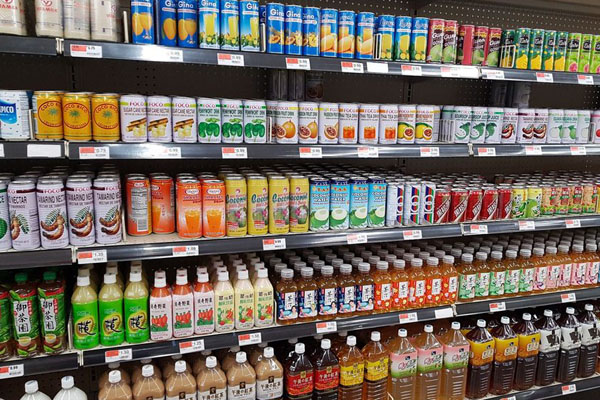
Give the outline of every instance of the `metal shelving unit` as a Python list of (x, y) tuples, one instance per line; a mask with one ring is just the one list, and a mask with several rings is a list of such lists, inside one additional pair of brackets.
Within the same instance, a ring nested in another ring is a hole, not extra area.
[(57, 56), (60, 51), (60, 43), (61, 39), (32, 37), (26, 36), (22, 36), (0, 35), (0, 53), (45, 56)]
[(539, 387), (535, 386), (528, 390), (517, 392), (511, 392), (505, 395), (499, 396), (486, 397), (486, 400), (537, 400), (558, 398), (566, 395), (597, 389), (600, 384), (600, 375), (596, 374), (591, 377), (575, 380), (569, 383), (558, 383), (543, 387)]
[(34, 376), (49, 373), (65, 371), (71, 370), (75, 370), (79, 368), (79, 353), (75, 351), (57, 355), (47, 356), (42, 356), (28, 359), (14, 360), (4, 362), (0, 362), (0, 380), (22, 376)]
[(0, 159), (46, 159), (65, 158), (65, 142), (61, 140), (48, 142), (42, 141), (0, 141)]

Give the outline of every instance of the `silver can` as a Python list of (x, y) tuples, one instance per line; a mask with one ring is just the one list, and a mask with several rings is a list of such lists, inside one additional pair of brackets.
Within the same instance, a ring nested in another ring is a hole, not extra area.
[(38, 248), (40, 244), (39, 226), (38, 211), (36, 195), (36, 185), (34, 181), (30, 179), (17, 179), (9, 183), (8, 188), (8, 201), (10, 220), (10, 229), (13, 248), (16, 250), (30, 250)]
[(111, 177), (99, 177), (94, 180), (93, 185), (94, 202), (96, 235), (96, 242), (102, 244), (108, 244), (117, 243), (122, 240), (122, 212), (121, 187), (119, 179)]
[(64, 30), (64, 35), (65, 39), (73, 39), (90, 40), (90, 0), (63, 0)]
[(243, 104), (243, 120), (244, 142), (249, 143), (266, 143), (267, 130), (266, 123), (266, 104), (264, 100), (245, 100)]
[(147, 104), (145, 96), (139, 95), (122, 95), (119, 101), (120, 109), (121, 139), (125, 142), (148, 142), (147, 123)]
[(488, 117), (488, 111), (487, 107), (472, 107), (472, 114), (470, 136), (470, 143), (484, 143), (486, 134), (485, 133), (486, 125)]
[(172, 107), (171, 98), (166, 96), (147, 96), (147, 119), (148, 123), (147, 127), (148, 133), (148, 140), (151, 142), (164, 143), (172, 141)]
[(533, 142), (533, 131), (535, 127), (535, 109), (527, 108), (519, 108), (518, 113), (517, 136), (517, 143), (522, 143), (527, 144)]
[(97, 41), (117, 42), (119, 39), (119, 2), (116, 0), (104, 0), (100, 1), (94, 0), (91, 3), (90, 17), (91, 15), (91, 39)]
[(580, 144), (588, 143), (590, 139), (590, 134), (591, 110), (578, 110), (577, 130), (576, 143), (582, 143)]
[(243, 143), (243, 114), (242, 101), (235, 99), (221, 99), (221, 117), (222, 143)]
[(95, 241), (94, 216), (94, 196), (92, 188), (91, 178), (87, 177), (72, 177), (67, 178), (66, 187), (66, 194), (67, 214), (69, 217), (68, 225), (69, 229), (69, 241), (71, 245), (78, 246), (92, 245)]
[(535, 109), (535, 119), (533, 133), (533, 143), (547, 143), (547, 134), (549, 115), (549, 109)]
[(319, 143), (324, 144), (338, 144), (339, 111), (339, 107), (338, 103), (327, 103), (323, 102), (319, 104)]
[(221, 102), (219, 99), (199, 97), (197, 101), (198, 142), (202, 143), (221, 143), (221, 123), (222, 119), (221, 112)]
[(177, 143), (195, 143), (197, 140), (197, 134), (196, 130), (197, 124), (197, 104), (195, 98), (185, 97), (172, 97), (172, 129), (173, 141)]
[(12, 242), (10, 233), (11, 229), (11, 220), (9, 216), (9, 212), (7, 190), (9, 180), (0, 179), (0, 250), (7, 250), (11, 248)]
[(504, 109), (500, 107), (488, 107), (488, 114), (485, 131), (485, 143), (498, 144), (501, 140), (501, 131), (503, 123), (504, 117)]
[(46, 249), (61, 248), (66, 247), (69, 243), (65, 190), (62, 180), (56, 179), (40, 178), (37, 183), (37, 198), (38, 212), (41, 230), (41, 246)]
[(379, 130), (379, 144), (394, 144), (397, 142), (398, 130), (398, 106), (394, 104), (381, 104), (380, 107)]
[(564, 116), (564, 110), (560, 109), (549, 109), (548, 112), (547, 139), (547, 143), (557, 144), (561, 143), (561, 134)]
[(319, 128), (319, 103), (313, 102), (299, 102), (299, 116), (298, 120), (299, 126), (298, 132), (300, 144), (315, 144), (318, 142)]
[(501, 143), (504, 144), (516, 143), (518, 131), (517, 131), (519, 116), (518, 118), (519, 110), (516, 108), (504, 108), (504, 117), (502, 126), (501, 137)]

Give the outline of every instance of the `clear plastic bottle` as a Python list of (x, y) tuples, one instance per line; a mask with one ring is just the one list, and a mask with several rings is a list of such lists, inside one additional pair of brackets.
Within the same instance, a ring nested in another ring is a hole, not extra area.
[(489, 280), (490, 284), (489, 289), (489, 295), (491, 298), (503, 296), (504, 295), (506, 274), (506, 266), (502, 260), (502, 251), (492, 251), (490, 255), (491, 261), (489, 267), (490, 267)]
[(409, 293), (409, 277), (405, 269), (405, 261), (397, 259), (393, 261), (393, 269), (391, 273), (392, 289), (392, 310), (397, 311), (405, 309), (408, 307)]
[(413, 258), (410, 263), (411, 263), (411, 267), (408, 272), (410, 278), (409, 285), (409, 302), (410, 308), (419, 308), (424, 306), (425, 302), (425, 297), (426, 277), (424, 273), (422, 268), (423, 262), (420, 258)]
[(364, 377), (364, 359), (362, 353), (356, 346), (356, 336), (348, 336), (345, 345), (338, 351), (338, 358), (340, 365), (340, 383), (338, 391), (338, 400), (362, 400), (362, 393)]
[(358, 274), (356, 277), (356, 314), (361, 315), (368, 315), (372, 313), (374, 309), (374, 281), (370, 271), (370, 266), (367, 262), (358, 263)]
[(417, 366), (416, 389), (416, 395), (417, 399), (428, 400), (437, 400), (440, 395), (440, 384), (441, 372), (443, 361), (443, 345), (438, 341), (433, 333), (433, 326), (428, 324), (424, 326), (424, 331), (414, 339), (413, 344), (417, 351)]
[(584, 304), (584, 312), (580, 313), (578, 320), (581, 324), (581, 348), (577, 374), (577, 378), (587, 378), (595, 373), (597, 362), (597, 357), (600, 340), (600, 333), (598, 329), (599, 322), (596, 316), (593, 312), (593, 304)]
[(561, 273), (559, 281), (559, 290), (564, 290), (570, 287), (571, 283), (571, 276), (573, 268), (574, 263), (569, 253), (569, 244), (559, 244), (558, 249), (558, 258), (561, 264), (562, 264)]
[(440, 271), (442, 275), (442, 304), (454, 304), (456, 301), (458, 293), (458, 273), (454, 265), (455, 260), (453, 256), (449, 255), (442, 256), (442, 263), (440, 267)]
[(298, 288), (296, 283), (294, 280), (294, 270), (285, 268), (281, 272), (281, 278), (277, 284), (276, 289), (277, 294), (276, 294), (278, 313), (277, 322), (280, 324), (290, 324), (296, 322), (298, 315)]
[(598, 279), (598, 275), (600, 268), (600, 260), (598, 260), (597, 253), (598, 247), (596, 243), (592, 242), (588, 242), (586, 245), (586, 249), (587, 265), (585, 277), (585, 287), (593, 287), (597, 285)]
[(321, 275), (318, 280), (318, 314), (318, 318), (322, 320), (330, 320), (335, 318), (338, 311), (337, 308), (337, 290), (338, 286), (337, 281), (333, 276), (333, 267), (329, 265), (324, 265), (321, 269)]
[(563, 383), (569, 382), (575, 378), (579, 361), (581, 342), (581, 326), (574, 314), (574, 308), (568, 306), (565, 313), (561, 317), (558, 322), (561, 329), (561, 339), (559, 360), (556, 381)]
[(538, 357), (538, 363), (535, 383), (538, 387), (548, 385), (554, 382), (556, 375), (558, 363), (561, 337), (561, 330), (553, 317), (553, 311), (546, 309), (543, 313), (543, 317), (536, 323), (536, 327), (540, 330), (540, 347)]
[(467, 253), (463, 253), (461, 257), (461, 263), (457, 267), (459, 278), (458, 301), (472, 301), (475, 297), (475, 286), (477, 275), (476, 271), (472, 264), (473, 260), (473, 256)]
[(417, 363), (417, 351), (412, 345), (408, 339), (406, 329), (398, 329), (398, 336), (390, 341), (387, 346), (389, 352), (390, 366), (387, 389), (389, 396), (395, 400), (415, 400)]
[(514, 383), (513, 388), (516, 390), (526, 390), (530, 388), (534, 385), (535, 381), (540, 339), (540, 333), (531, 320), (531, 313), (524, 313), (521, 321), (514, 326), (514, 330), (518, 337), (518, 352)]
[(486, 321), (478, 318), (476, 327), (466, 334), (466, 338), (469, 342), (470, 346), (470, 353), (467, 381), (466, 398), (476, 399), (484, 397), (489, 391), (495, 345), (494, 339), (486, 328)]
[(374, 313), (383, 313), (390, 312), (391, 308), (392, 292), (392, 287), (391, 276), (388, 272), (388, 263), (385, 261), (378, 261), (376, 264), (376, 270), (373, 277), (374, 281)]
[(296, 343), (294, 352), (288, 358), (285, 363), (285, 398), (288, 400), (307, 400), (312, 399), (314, 387), (314, 381), (313, 366), (305, 352), (305, 345), (302, 343)]
[(486, 252), (478, 251), (475, 255), (476, 260), (473, 264), (473, 266), (476, 271), (475, 296), (477, 300), (485, 299), (489, 296), (490, 274), (490, 267), (487, 262), (487, 258), (488, 256)]
[(386, 348), (381, 342), (381, 336), (379, 331), (372, 331), (370, 338), (370, 342), (365, 345), (362, 350), (363, 357), (365, 361), (365, 377), (363, 385), (363, 400), (383, 400), (387, 398), (387, 387), (389, 356)]
[(529, 293), (533, 291), (533, 284), (535, 271), (535, 267), (531, 261), (531, 250), (524, 248), (519, 251), (520, 258), (516, 261), (520, 263), (519, 289), (519, 293)]
[(121, 379), (121, 371), (119, 370), (109, 371), (107, 385), (104, 387), (100, 387), (98, 395), (98, 400), (133, 400), (132, 390), (129, 384), (125, 382)]
[(505, 252), (505, 257), (504, 264), (506, 268), (505, 284), (504, 295), (508, 297), (515, 296), (518, 294), (519, 290), (520, 266), (516, 259), (517, 257), (517, 251), (510, 249)]
[(439, 339), (443, 346), (444, 359), (443, 364), (441, 382), (441, 392), (440, 399), (445, 400), (462, 400), (465, 394), (467, 373), (469, 354), (469, 343), (460, 331), (460, 323), (453, 320), (450, 330)]
[(492, 375), (490, 389), (490, 393), (497, 395), (501, 395), (506, 394), (512, 390), (514, 376), (518, 349), (518, 339), (516, 334), (510, 326), (510, 318), (506, 316), (502, 316), (500, 320), (500, 325), (491, 330), (491, 334), (494, 338), (495, 346), (494, 358)]
[(320, 345), (320, 349), (315, 352), (311, 361), (314, 367), (314, 389), (313, 400), (337, 400), (338, 396), (339, 373), (340, 368), (338, 359), (335, 354), (331, 351), (331, 341), (328, 339), (322, 339)]
[(55, 396), (53, 400), (87, 400), (87, 396), (84, 391), (74, 386), (74, 380), (73, 376), (64, 376), (61, 380), (61, 389)]
[(546, 246), (546, 252), (545, 261), (548, 266), (548, 277), (546, 285), (546, 291), (554, 291), (558, 290), (559, 286), (559, 281), (562, 269), (562, 264), (557, 256), (557, 248), (554, 246)]

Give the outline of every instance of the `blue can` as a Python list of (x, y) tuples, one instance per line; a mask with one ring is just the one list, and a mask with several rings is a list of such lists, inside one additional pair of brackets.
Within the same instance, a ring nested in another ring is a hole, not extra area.
[(198, 12), (198, 0), (178, 0), (177, 7), (177, 11), (178, 43), (180, 47), (191, 48), (198, 48), (198, 34), (197, 30)]
[(285, 5), (285, 32), (284, 34), (285, 42), (284, 48), (285, 54), (296, 55), (302, 55), (302, 7), (298, 5)]
[(260, 5), (259, 8), (259, 23), (262, 24), (266, 24), (267, 6), (265, 5)]
[(240, 50), (239, 21), (239, 0), (220, 0), (220, 33), (219, 40), (220, 48), (226, 50)]
[(259, 6), (258, 1), (254, 0), (240, 0), (240, 38), (241, 50), (245, 51), (260, 52)]
[(356, 13), (353, 11), (348, 11), (344, 10), (339, 12), (338, 21), (338, 48), (337, 46), (338, 57), (343, 58), (354, 58), (356, 38), (355, 40), (356, 28)]
[(367, 222), (369, 198), (369, 184), (367, 178), (359, 176), (352, 176), (350, 179), (350, 213), (349, 218), (350, 228), (352, 229), (367, 228)]
[(267, 36), (267, 53), (282, 54), (284, 53), (284, 38), (285, 16), (285, 6), (280, 3), (267, 3), (267, 10), (266, 32)]
[(177, 6), (174, 0), (158, 0), (158, 26), (160, 30), (160, 34), (158, 36), (159, 40), (159, 44), (173, 47), (177, 46)]
[(219, 0), (200, 0), (198, 14), (199, 40), (199, 47), (202, 48), (219, 49), (220, 19)]
[(302, 54), (306, 56), (319, 56), (320, 32), (320, 22), (321, 10), (317, 7), (304, 7), (302, 17), (302, 33), (303, 39)]
[(361, 12), (357, 14), (356, 43), (356, 48), (355, 57), (358, 59), (373, 59), (374, 47), (375, 15), (371, 12)]
[(330, 179), (330, 216), (329, 220), (330, 224), (330, 229), (335, 230), (349, 229), (350, 198), (350, 187), (349, 180), (343, 177), (336, 176), (331, 178)]
[(338, 40), (337, 42), (338, 22), (338, 10), (334, 9), (322, 9), (321, 12), (320, 37), (320, 56), (327, 57), (337, 57), (337, 48)]
[(368, 201), (368, 220), (367, 218), (368, 227), (383, 227), (385, 224), (386, 209), (387, 189), (387, 184), (384, 178), (376, 176), (370, 176), (368, 179), (369, 190)]
[(375, 52), (376, 58), (383, 60), (392, 60), (394, 43), (395, 29), (395, 17), (391, 15), (381, 15), (377, 17), (376, 32), (378, 42), (378, 46), (376, 46)]
[(409, 16), (399, 16), (395, 18), (395, 30), (394, 43), (393, 56), (394, 60), (401, 61), (410, 61), (410, 42), (412, 27), (412, 18)]
[(422, 62), (426, 61), (427, 46), (429, 26), (429, 18), (419, 17), (414, 17), (413, 21), (410, 44), (410, 49), (411, 61)]
[(309, 178), (310, 188), (309, 211), (310, 211), (309, 226), (309, 231), (323, 231), (329, 229), (330, 185), (330, 181), (326, 178)]
[(131, 20), (132, 34), (132, 42), (138, 44), (155, 44), (155, 39), (154, 12), (153, 1), (145, 0), (147, 1), (131, 1), (131, 14), (132, 22)]

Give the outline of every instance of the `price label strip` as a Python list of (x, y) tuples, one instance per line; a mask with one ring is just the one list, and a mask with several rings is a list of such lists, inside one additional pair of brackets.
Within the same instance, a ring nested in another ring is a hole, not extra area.
[(553, 83), (554, 82), (552, 73), (536, 72), (536, 78), (537, 82), (549, 83)]
[(121, 349), (107, 350), (105, 353), (105, 362), (108, 363), (132, 360), (132, 351), (131, 347), (126, 349)]
[(256, 333), (242, 334), (238, 336), (238, 342), (239, 346), (243, 346), (255, 344), (260, 344), (262, 341), (261, 334), (262, 333), (258, 332)]
[(341, 63), (341, 68), (342, 72), (347, 73), (364, 73), (364, 64), (359, 62), (355, 62), (343, 61)]
[(347, 243), (351, 245), (354, 244), (358, 244), (367, 243), (367, 234), (365, 233), (358, 233), (354, 234), (348, 234), (347, 237)]
[(222, 150), (222, 158), (225, 159), (246, 159), (248, 158), (247, 153), (247, 148), (245, 147), (223, 147)]
[(359, 147), (358, 146), (357, 151), (358, 158), (378, 158), (379, 156), (379, 149), (376, 147)]
[(79, 148), (79, 158), (83, 160), (90, 159), (110, 159), (110, 148), (107, 146), (102, 146), (100, 147), (83, 147)]
[(287, 69), (302, 70), (309, 70), (311, 69), (310, 64), (310, 59), (306, 58), (293, 58), (287, 57), (286, 60), (286, 65)]
[(180, 354), (184, 354), (203, 351), (205, 349), (204, 344), (204, 340), (202, 339), (198, 339), (200, 340), (196, 340), (181, 342), (179, 344), (179, 348)]
[(542, 147), (540, 146), (525, 146), (525, 154), (528, 156), (532, 156), (541, 155), (543, 154)]
[(570, 152), (572, 156), (585, 156), (586, 154), (586, 147), (584, 146), (571, 146), (570, 148)]
[(184, 246), (174, 246), (172, 249), (172, 255), (175, 257), (179, 257), (198, 256), (199, 254), (199, 246), (197, 245), (188, 245)]
[(438, 319), (450, 318), (454, 317), (454, 312), (452, 307), (446, 307), (448, 308), (436, 309), (434, 310), (435, 318)]
[(422, 238), (422, 231), (420, 230), (407, 230), (402, 232), (403, 234), (403, 239), (406, 240), (421, 240)]
[(24, 364), (13, 364), (15, 365), (4, 366), (0, 367), (0, 379), (7, 379), (11, 378), (20, 377), (24, 375)]
[(520, 232), (522, 230), (534, 230), (536, 229), (535, 225), (535, 221), (531, 220), (527, 220), (529, 221), (519, 221), (518, 223)]
[(88, 45), (70, 44), (70, 52), (72, 57), (85, 58), (102, 58), (103, 55), (102, 50), (102, 46), (96, 45)]
[(579, 228), (581, 227), (581, 223), (579, 219), (569, 219), (565, 220), (565, 227), (568, 229)]
[(579, 74), (578, 77), (578, 84), (585, 85), (594, 85), (594, 77), (591, 75), (583, 75)]
[(217, 59), (218, 65), (229, 66), (238, 66), (243, 67), (245, 63), (244, 60), (244, 55), (232, 54), (218, 53), (217, 55)]
[(421, 147), (420, 150), (420, 157), (439, 157), (440, 155), (439, 151), (439, 147)]
[(284, 238), (279, 238), (275, 239), (263, 239), (263, 251), (267, 251), (282, 250), (286, 249), (286, 239)]
[(415, 65), (402, 65), (401, 67), (402, 75), (409, 76), (422, 76), (422, 70), (421, 66)]
[(561, 302), (563, 303), (572, 302), (576, 302), (576, 294), (572, 292), (570, 293), (565, 293), (561, 294)]
[(493, 147), (483, 147), (477, 149), (477, 155), (481, 157), (495, 157), (496, 155), (496, 149)]
[(487, 234), (488, 232), (488, 226), (486, 225), (474, 224), (466, 226), (468, 227), (468, 232), (465, 233), (474, 235), (479, 234)]
[(489, 304), (489, 311), (493, 313), (494, 312), (501, 312), (506, 310), (506, 307), (505, 302), (495, 302)]
[(79, 264), (103, 263), (107, 262), (107, 253), (106, 249), (101, 249), (99, 250), (87, 251), (77, 252), (77, 260)]
[(402, 324), (409, 323), (413, 323), (418, 321), (418, 317), (416, 312), (412, 312), (408, 313), (403, 313), (399, 314), (399, 323)]
[(181, 147), (161, 147), (149, 153), (149, 158), (162, 159), (181, 159)]
[(337, 325), (336, 321), (329, 321), (325, 322), (318, 322), (316, 325), (316, 333), (319, 334), (323, 334), (328, 333), (337, 332)]
[(299, 150), (299, 157), (302, 158), (322, 158), (322, 148), (320, 147), (300, 147)]
[(483, 68), (482, 73), (485, 79), (492, 80), (503, 80), (505, 79), (505, 75), (503, 70), (488, 69), (484, 69)]
[(576, 391), (576, 384), (568, 384), (570, 385), (565, 385), (561, 386), (561, 390), (563, 395), (575, 393)]

